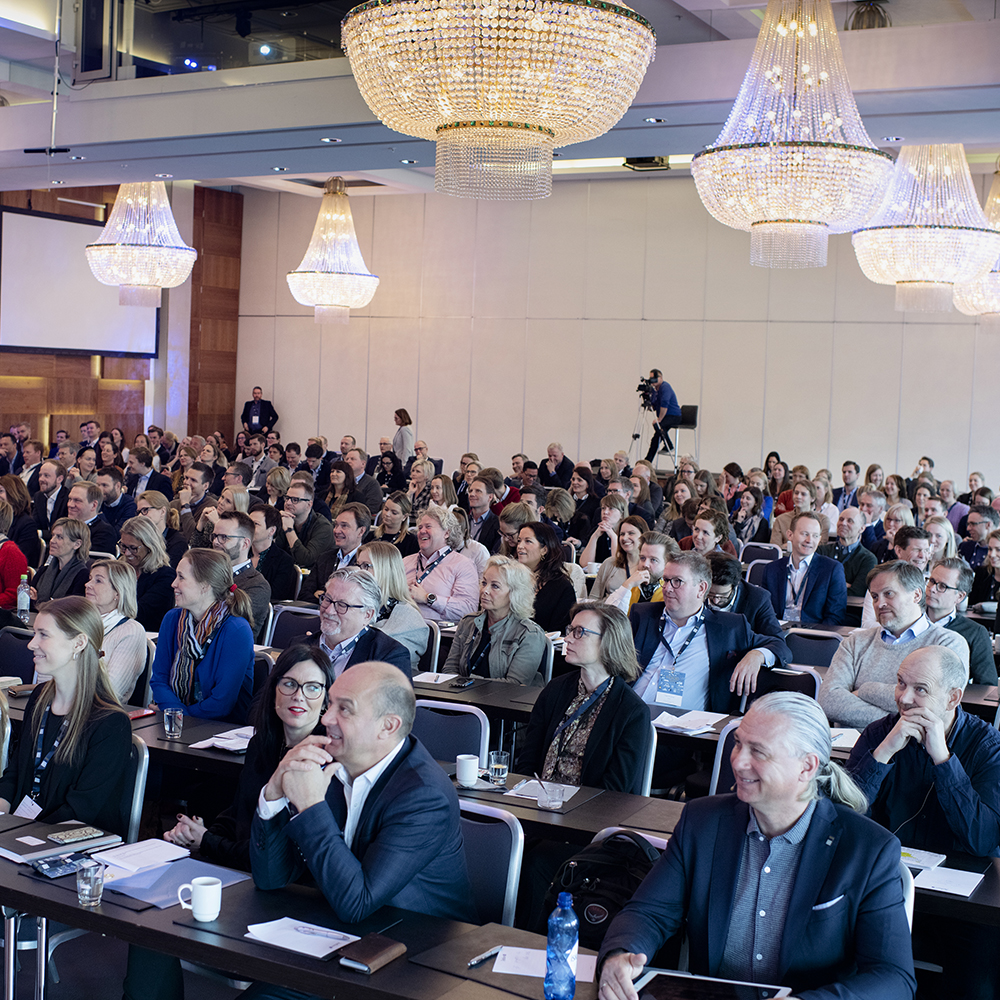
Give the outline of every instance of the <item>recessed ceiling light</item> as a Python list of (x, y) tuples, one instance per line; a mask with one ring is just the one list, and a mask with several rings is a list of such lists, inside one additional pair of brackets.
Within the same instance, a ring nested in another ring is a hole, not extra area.
[(158, 173), (154, 176), (159, 179), (166, 179), (174, 177), (169, 173)]
[(898, 136), (886, 136), (882, 137), (882, 141), (887, 142), (900, 142), (904, 141), (904, 137)]
[(56, 185), (61, 185), (65, 184), (65, 181), (61, 180), (53, 180), (52, 179), (51, 184)]
[(73, 155), (69, 158), (74, 161), (80, 161), (85, 159), (86, 157), (82, 155)]
[(399, 161), (403, 164), (415, 164), (419, 162), (414, 159), (402, 159)]
[(271, 168), (273, 172), (286, 172), (289, 168), (282, 166), (275, 166)]
[(323, 137), (319, 140), (324, 143), (341, 143), (342, 139), (334, 137)]
[(665, 120), (661, 118), (653, 117), (647, 117), (642, 120), (647, 123), (663, 123)]

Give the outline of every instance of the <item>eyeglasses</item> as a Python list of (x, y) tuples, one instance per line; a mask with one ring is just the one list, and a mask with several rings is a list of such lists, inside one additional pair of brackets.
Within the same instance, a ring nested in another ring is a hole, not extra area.
[(963, 591), (961, 587), (949, 585), (941, 581), (932, 578), (928, 580), (928, 588), (938, 593), (943, 593), (952, 590), (960, 592)]
[(576, 626), (572, 627), (568, 627), (565, 632), (565, 637), (568, 638), (572, 637), (577, 640), (581, 639), (586, 634), (588, 634), (600, 637), (601, 633), (597, 631), (580, 626)]
[(372, 573), (374, 572), (373, 564), (368, 561), (358, 561), (357, 566), (360, 569), (367, 572)]
[(148, 512), (153, 509), (151, 506), (146, 506), (142, 508), (137, 508), (137, 514), (139, 515), (146, 516), (150, 513)]
[(332, 605), (338, 614), (344, 615), (350, 610), (356, 610), (363, 609), (365, 605), (358, 605), (350, 604), (344, 601), (338, 601), (331, 599), (328, 595), (324, 594), (319, 598), (319, 605), (322, 610)]
[(734, 588), (730, 587), (727, 593), (721, 593), (715, 594), (709, 593), (707, 597), (709, 603), (718, 607), (724, 607), (732, 599)]
[(683, 578), (675, 577), (663, 577), (661, 582), (664, 587), (668, 587), (675, 590), (683, 587), (689, 582)]
[(967, 519), (967, 527), (975, 527), (980, 526), (984, 523), (982, 520), (972, 521), (971, 519)]
[(286, 504), (290, 503), (295, 504), (310, 502), (310, 498), (306, 497), (296, 497), (286, 494), (284, 499)]
[(214, 542), (218, 541), (224, 543), (234, 539), (239, 539), (245, 536), (237, 536), (218, 533), (213, 533), (210, 539)]
[(300, 683), (292, 678), (286, 676), (279, 681), (277, 687), (281, 693), (289, 697), (293, 697), (301, 690), (306, 699), (312, 701), (322, 697), (325, 691), (324, 685), (319, 682), (312, 681)]
[(120, 544), (119, 547), (122, 552), (128, 554), (138, 554), (146, 548), (142, 545), (134, 545)]

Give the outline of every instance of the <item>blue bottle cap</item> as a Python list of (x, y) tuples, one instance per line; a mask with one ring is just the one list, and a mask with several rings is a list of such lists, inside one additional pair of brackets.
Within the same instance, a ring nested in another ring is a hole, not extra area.
[(557, 901), (559, 907), (565, 909), (571, 908), (573, 900), (572, 894), (568, 892), (560, 892)]

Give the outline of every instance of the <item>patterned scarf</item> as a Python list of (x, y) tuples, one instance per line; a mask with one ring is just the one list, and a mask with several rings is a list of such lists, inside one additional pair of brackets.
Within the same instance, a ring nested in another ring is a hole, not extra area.
[(170, 671), (169, 682), (171, 688), (183, 704), (188, 705), (200, 700), (200, 692), (195, 682), (195, 669), (202, 659), (220, 627), (231, 614), (225, 602), (219, 601), (211, 606), (200, 622), (187, 610), (182, 610), (177, 623), (177, 650)]

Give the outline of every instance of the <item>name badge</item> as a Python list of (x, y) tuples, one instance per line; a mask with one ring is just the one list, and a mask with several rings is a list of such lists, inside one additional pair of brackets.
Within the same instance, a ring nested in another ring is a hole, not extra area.
[(12, 815), (31, 820), (38, 816), (42, 810), (40, 805), (28, 796), (25, 796), (20, 803)]
[(251, 423), (256, 425), (260, 423), (260, 419), (258, 414), (253, 414), (255, 415), (251, 415)]
[(659, 672), (655, 700), (656, 704), (675, 707), (681, 707), (684, 692), (685, 674), (671, 667), (662, 667)]

